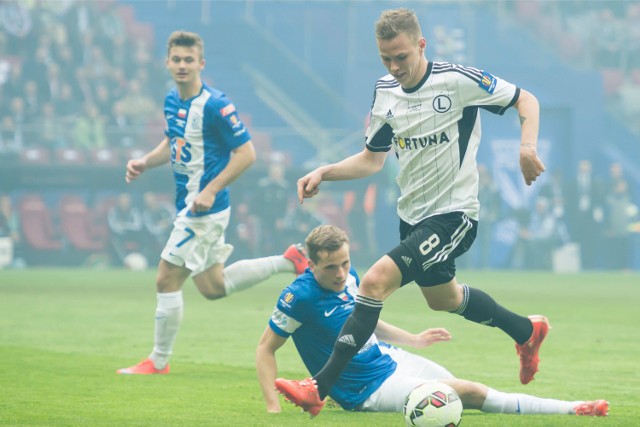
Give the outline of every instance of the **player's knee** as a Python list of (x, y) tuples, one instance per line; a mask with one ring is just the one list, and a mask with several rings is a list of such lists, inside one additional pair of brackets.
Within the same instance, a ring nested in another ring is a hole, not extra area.
[(371, 274), (368, 273), (363, 279), (359, 287), (359, 294), (381, 301), (382, 301), (395, 290), (389, 284), (384, 277), (384, 275), (376, 274), (375, 273)]
[(199, 277), (195, 282), (198, 289), (203, 296), (208, 300), (215, 300), (223, 298), (227, 295), (223, 277), (209, 276)]
[(481, 409), (487, 394), (487, 387), (479, 383), (465, 380), (455, 379), (445, 380), (442, 381), (452, 386), (459, 396), (465, 408), (470, 409)]
[(181, 285), (177, 283), (170, 277), (166, 275), (158, 274), (156, 277), (156, 287), (158, 292), (161, 293), (174, 292), (180, 290)]
[(226, 296), (226, 293), (224, 287), (220, 288), (216, 287), (212, 287), (208, 289), (201, 289), (200, 292), (207, 300), (215, 300), (220, 299)]

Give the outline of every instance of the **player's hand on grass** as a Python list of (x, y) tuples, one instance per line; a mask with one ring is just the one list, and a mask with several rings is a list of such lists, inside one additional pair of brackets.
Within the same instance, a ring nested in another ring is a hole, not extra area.
[(536, 148), (530, 144), (522, 144), (520, 150), (520, 165), (523, 177), (527, 185), (531, 185), (545, 170), (545, 166), (537, 154)]
[(442, 328), (431, 328), (414, 335), (414, 347), (419, 348), (425, 347), (440, 342), (451, 341), (451, 334), (446, 329)]
[(281, 413), (281, 408), (279, 402), (278, 402), (271, 404), (267, 404), (267, 409), (266, 407), (267, 413)]
[(297, 190), (298, 198), (301, 205), (303, 202), (304, 198), (310, 198), (318, 194), (319, 190), (319, 186), (322, 181), (322, 178), (320, 173), (316, 171), (313, 171), (298, 180), (297, 185)]
[(126, 174), (125, 179), (127, 183), (131, 183), (135, 179), (142, 173), (146, 170), (146, 161), (143, 159), (132, 159), (128, 161), (126, 169)]

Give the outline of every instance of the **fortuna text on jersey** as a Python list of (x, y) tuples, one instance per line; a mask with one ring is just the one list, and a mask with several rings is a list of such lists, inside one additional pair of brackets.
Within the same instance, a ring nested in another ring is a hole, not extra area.
[(398, 149), (407, 150), (422, 148), (433, 145), (442, 144), (450, 141), (450, 139), (445, 132), (442, 132), (438, 135), (436, 134), (425, 137), (401, 137), (393, 136), (393, 142)]

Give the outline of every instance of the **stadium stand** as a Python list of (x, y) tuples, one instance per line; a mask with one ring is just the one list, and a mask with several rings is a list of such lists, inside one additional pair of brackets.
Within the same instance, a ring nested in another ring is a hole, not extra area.
[(28, 261), (33, 261), (42, 260), (42, 254), (46, 257), (46, 253), (52, 253), (63, 249), (65, 245), (64, 241), (59, 230), (54, 223), (50, 209), (40, 196), (36, 194), (24, 196), (20, 203), (20, 213), (24, 236), (27, 242), (37, 253), (35, 258)]
[(80, 196), (76, 195), (66, 195), (61, 198), (59, 204), (61, 229), (73, 249), (83, 252), (95, 252), (104, 250), (107, 236), (107, 229), (103, 225), (96, 223), (95, 215), (87, 206)]
[[(172, 30), (183, 28), (202, 33), (207, 45), (206, 81), (224, 90), (236, 102), (243, 120), (250, 127), (258, 155), (256, 167), (234, 185), (234, 198), (241, 202), (251, 198), (252, 185), (264, 176), (273, 154), (280, 154), (287, 167), (287, 178), (293, 182), (311, 166), (361, 150), (363, 127), (375, 80), (383, 73), (370, 30), (381, 9), (365, 2), (207, 2), (193, 0), (188, 8), (173, 0), (150, 2), (128, 0), (72, 1), (59, 2), (0, 2), (0, 173), (1, 191), (20, 203), (23, 193), (40, 193), (39, 213), (31, 210), (24, 226), (28, 250), (56, 252), (63, 261), (79, 246), (92, 247), (85, 252), (101, 251), (97, 242), (107, 240), (106, 215), (113, 193), (153, 191), (171, 199), (172, 186), (166, 170), (127, 189), (121, 176), (126, 159), (139, 156), (160, 141), (163, 126), (162, 98), (170, 80), (164, 69), (165, 39)], [(426, 19), (427, 57), (484, 67), (536, 93), (542, 105), (541, 145), (549, 148), (544, 154), (549, 174), (564, 166), (565, 185), (581, 159), (592, 160), (595, 175), (604, 176), (611, 162), (621, 162), (634, 198), (640, 189), (638, 96), (640, 89), (640, 6), (635, 2), (583, 2), (518, 0), (511, 2), (418, 2), (411, 5)], [(479, 160), (486, 163), (502, 187), (501, 192), (500, 221), (513, 221), (521, 210), (530, 209), (545, 179), (515, 205), (510, 202), (519, 191), (517, 170), (498, 158), (515, 131), (503, 122), (498, 126), (485, 114)], [(325, 194), (337, 202), (318, 207), (318, 213), (331, 222), (345, 224), (344, 189), (364, 191), (369, 183), (377, 185), (377, 208), (370, 221), (386, 221), (394, 211), (393, 159), (389, 170), (367, 182), (331, 186)], [(65, 226), (57, 233), (55, 216), (64, 215), (59, 200), (44, 196), (50, 192), (79, 194), (88, 212), (75, 213), (98, 223), (98, 234), (86, 233), (73, 244), (70, 234), (79, 232)], [(611, 29), (621, 32), (622, 47), (604, 62), (592, 39), (597, 33), (602, 40)], [(493, 236), (491, 267), (509, 267), (501, 261), (512, 245)], [(376, 232), (381, 248), (398, 238), (392, 226)], [(571, 212), (570, 207), (558, 202), (557, 212)], [(34, 236), (29, 226), (34, 223), (41, 236)], [(604, 17), (608, 28), (595, 28)], [(260, 217), (250, 210), (246, 216)]]

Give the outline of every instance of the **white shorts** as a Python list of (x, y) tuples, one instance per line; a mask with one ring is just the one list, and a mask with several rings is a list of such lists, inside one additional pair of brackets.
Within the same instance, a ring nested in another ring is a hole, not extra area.
[(401, 412), (403, 408), (406, 397), (414, 388), (429, 380), (450, 379), (455, 378), (449, 371), (440, 365), (425, 358), (395, 347), (388, 347), (380, 345), (380, 350), (390, 356), (397, 364), (395, 372), (388, 378), (381, 385), (357, 410), (363, 411), (380, 412)]
[(233, 246), (225, 243), (225, 238), (224, 234), (229, 222), (230, 207), (220, 212), (200, 217), (194, 217), (178, 216), (174, 222), (174, 228), (160, 257), (169, 263), (179, 266), (183, 266), (190, 270), (192, 276), (199, 274), (215, 264), (224, 263), (233, 251)]

